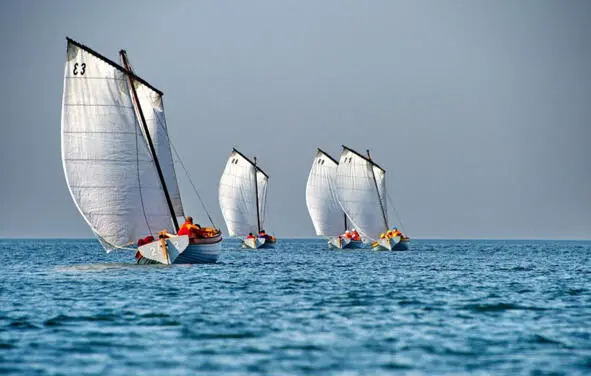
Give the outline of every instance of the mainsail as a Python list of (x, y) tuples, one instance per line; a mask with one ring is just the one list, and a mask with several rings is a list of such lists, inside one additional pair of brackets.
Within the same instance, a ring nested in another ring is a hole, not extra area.
[(322, 236), (334, 236), (342, 233), (345, 229), (345, 215), (339, 203), (335, 190), (335, 181), (338, 162), (321, 150), (318, 149), (310, 171), (306, 187), (306, 203), (317, 235)]
[[(268, 181), (268, 176), (263, 171), (247, 158), (234, 148), (228, 160), (221, 178), (219, 188), (219, 200), (222, 213), (229, 232), (230, 236), (242, 236), (252, 232), (256, 234), (259, 230), (259, 223), (257, 223), (257, 200), (256, 193), (258, 190), (258, 214), (261, 230), (263, 227), (265, 212), (265, 205)], [(255, 175), (257, 180), (257, 186), (255, 186)]]
[[(131, 97), (128, 78), (131, 73), (120, 66), (77, 42), (68, 39), (67, 54), (64, 75), (64, 85), (61, 128), (62, 159), (67, 183), (74, 202), (82, 215), (107, 251), (134, 243), (140, 238), (163, 229), (172, 230), (171, 216), (153, 159), (139, 125)], [(148, 83), (133, 75), (134, 80), (148, 87)], [(149, 88), (160, 95), (157, 90)]]
[(349, 148), (343, 147), (336, 175), (336, 189), (342, 208), (361, 234), (367, 238), (375, 240), (389, 227), (387, 221), (385, 171), (372, 161)]

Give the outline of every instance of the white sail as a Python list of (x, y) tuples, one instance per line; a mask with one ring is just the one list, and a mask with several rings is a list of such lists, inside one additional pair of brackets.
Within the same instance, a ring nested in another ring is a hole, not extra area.
[(263, 172), (259, 169), (257, 169), (258, 192), (259, 202), (259, 214), (261, 230), (265, 228), (263, 226), (266, 215), (266, 203), (268, 187), (268, 176)]
[[(219, 200), (222, 213), (229, 232), (229, 236), (244, 236), (251, 232), (255, 234), (258, 232), (256, 201), (255, 193), (258, 188), (259, 204), (259, 213), (261, 228), (263, 228), (265, 213), (265, 206), (268, 181), (268, 176), (259, 169), (255, 167), (253, 163), (236, 150), (233, 150), (228, 160), (220, 181), (219, 190)], [(258, 183), (258, 187), (255, 187), (255, 170)]]
[(385, 171), (371, 161), (348, 148), (344, 148), (340, 158), (336, 176), (336, 189), (341, 206), (356, 228), (365, 237), (376, 241), (389, 225), (384, 220), (387, 216), (385, 201), (386, 194), (385, 177)]
[(73, 199), (82, 215), (107, 251), (134, 243), (140, 238), (163, 229), (172, 230), (171, 217), (153, 160), (140, 129), (130, 95), (127, 76), (124, 69), (79, 44), (68, 39), (67, 57), (64, 74), (64, 87), (62, 107), (62, 160), (67, 183)]
[(184, 213), (173, 160), (164, 111), (163, 104), (162, 95), (148, 86), (136, 80), (136, 91), (145, 120), (149, 130), (150, 136), (154, 145), (158, 159), (175, 213), (176, 217), (184, 217)]
[(318, 150), (314, 159), (309, 175), (306, 187), (306, 203), (317, 235), (322, 236), (334, 236), (342, 233), (345, 228), (345, 215), (338, 201), (335, 189), (335, 182), (338, 163), (333, 159), (322, 151)]

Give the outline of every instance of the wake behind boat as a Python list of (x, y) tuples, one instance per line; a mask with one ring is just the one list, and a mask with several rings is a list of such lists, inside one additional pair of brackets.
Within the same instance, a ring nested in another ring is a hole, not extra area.
[(237, 150), (233, 149), (227, 162), (219, 184), (219, 201), (221, 210), (230, 236), (242, 237), (242, 247), (251, 249), (266, 248), (272, 248), (276, 242), (276, 238), (266, 233), (263, 227), (265, 216), (266, 199), (269, 176), (256, 164), (256, 156), (253, 162)]
[[(174, 236), (179, 229), (177, 218), (184, 216), (184, 212), (174, 166), (164, 113), (162, 97), (163, 93), (132, 72), (125, 51), (120, 51), (123, 67), (81, 44), (67, 38), (67, 56), (64, 74), (64, 89), (62, 107), (62, 159), (67, 184), (77, 208), (107, 252), (117, 249), (135, 250), (138, 263), (212, 263), (218, 260), (221, 249), (221, 231), (208, 227), (199, 242), (189, 236)], [(154, 239), (152, 234), (162, 233), (161, 239)]]
[(334, 184), (338, 162), (325, 152), (318, 148), (309, 175), (306, 187), (306, 204), (316, 232), (316, 236), (324, 236), (328, 238), (328, 247), (341, 249), (348, 248), (361, 248), (363, 244), (361, 239), (352, 235), (348, 228), (348, 219), (337, 199)]
[(409, 238), (400, 233), (396, 227), (389, 227), (386, 200), (386, 188), (385, 175), (386, 171), (374, 162), (372, 160), (368, 149), (366, 157), (351, 149), (344, 146), (338, 165), (336, 176), (336, 183), (338, 198), (342, 208), (361, 233), (363, 238), (376, 250), (408, 250)]

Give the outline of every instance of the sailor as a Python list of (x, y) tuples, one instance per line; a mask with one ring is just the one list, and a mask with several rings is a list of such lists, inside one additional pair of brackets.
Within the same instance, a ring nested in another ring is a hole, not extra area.
[(200, 233), (201, 227), (198, 225), (193, 224), (193, 219), (191, 216), (187, 216), (189, 217), (186, 217), (185, 221), (178, 231), (177, 235), (181, 236), (182, 235), (188, 235), (191, 242), (200, 237)]
[(346, 230), (345, 233), (345, 238), (350, 239), (352, 238), (351, 232), (348, 230)]
[(255, 238), (252, 232), (250, 232), (247, 237), (249, 239), (253, 239)]
[(360, 240), (360, 236), (358, 232), (357, 233), (356, 229), (352, 229), (351, 231), (352, 239), (357, 241)]
[(262, 228), (259, 232), (258, 237), (261, 238), (267, 238), (267, 235), (265, 230), (263, 229)]

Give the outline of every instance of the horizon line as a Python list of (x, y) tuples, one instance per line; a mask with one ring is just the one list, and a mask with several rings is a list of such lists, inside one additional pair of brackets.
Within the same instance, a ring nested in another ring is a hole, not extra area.
[[(420, 240), (422, 241), (437, 240), (451, 241), (455, 240), (464, 241), (591, 241), (591, 238), (521, 238), (517, 237), (499, 238), (473, 237), (460, 237), (456, 238), (446, 237), (411, 237), (410, 240)], [(5, 240), (94, 240), (99, 241), (93, 237), (32, 237), (28, 236), (24, 237), (6, 237), (0, 236), (0, 241)], [(323, 240), (327, 239), (326, 237), (314, 236), (286, 236), (284, 237), (277, 237), (279, 241), (282, 239), (299, 240)], [(224, 240), (240, 240), (240, 237), (225, 237)]]

